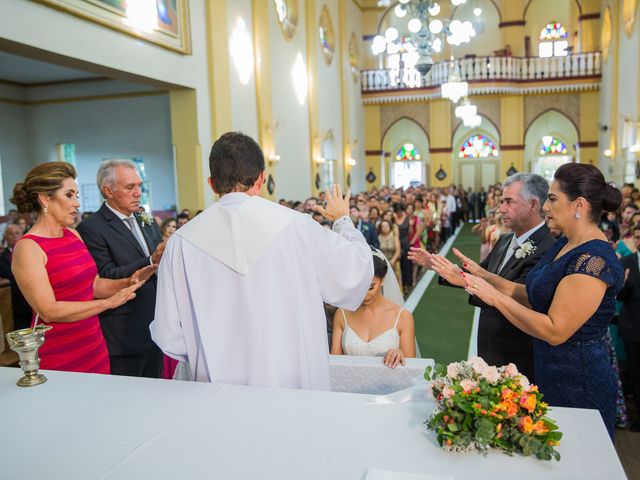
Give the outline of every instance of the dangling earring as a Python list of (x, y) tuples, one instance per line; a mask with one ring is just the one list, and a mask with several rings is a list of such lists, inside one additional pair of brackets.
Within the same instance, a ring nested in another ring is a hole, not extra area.
[(47, 216), (48, 214), (48, 205), (44, 205), (43, 212), (44, 216)]
[(577, 211), (574, 215), (574, 218), (577, 220), (579, 220), (581, 217), (580, 213), (578, 212)]

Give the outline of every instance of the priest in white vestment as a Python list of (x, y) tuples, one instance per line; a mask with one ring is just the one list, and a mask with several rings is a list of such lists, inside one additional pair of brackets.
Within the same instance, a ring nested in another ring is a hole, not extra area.
[(259, 146), (250, 137), (234, 132), (224, 135), (213, 144), (209, 160), (211, 172), (209, 184), (221, 196), (220, 200), (182, 227), (170, 238), (160, 264), (155, 317), (150, 327), (153, 340), (170, 357), (189, 362), (194, 378), (199, 381), (291, 388), (325, 390), (330, 388), (328, 346), (323, 302), (352, 311), (361, 304), (370, 286), (373, 275), (372, 253), (364, 238), (349, 219), (349, 194), (344, 197), (335, 185), (325, 207), (317, 210), (334, 223), (333, 231), (323, 228), (308, 215), (299, 213), (258, 196), (264, 181), (264, 158)]

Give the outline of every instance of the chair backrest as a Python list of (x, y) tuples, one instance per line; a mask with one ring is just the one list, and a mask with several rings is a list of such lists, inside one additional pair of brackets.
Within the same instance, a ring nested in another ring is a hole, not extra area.
[(337, 392), (360, 393), (366, 394), (387, 395), (413, 386), (419, 383), (424, 383), (424, 373), (427, 366), (434, 366), (433, 359), (417, 358), (406, 359), (406, 365), (392, 369), (384, 365), (382, 357), (351, 356), (345, 355), (330, 355), (330, 368), (331, 390)]

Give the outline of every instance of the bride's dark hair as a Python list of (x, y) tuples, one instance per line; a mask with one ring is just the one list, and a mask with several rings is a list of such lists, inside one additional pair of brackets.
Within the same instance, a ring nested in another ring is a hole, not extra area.
[(388, 269), (387, 261), (384, 259), (383, 255), (380, 251), (376, 250), (372, 246), (372, 252), (374, 268), (374, 277), (378, 278), (382, 280), (386, 276)]

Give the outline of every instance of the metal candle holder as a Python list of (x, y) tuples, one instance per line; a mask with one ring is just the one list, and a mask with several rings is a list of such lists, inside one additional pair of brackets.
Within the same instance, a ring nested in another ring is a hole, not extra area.
[(34, 328), (27, 328), (14, 331), (7, 333), (6, 337), (10, 348), (18, 354), (20, 359), (19, 364), (25, 375), (18, 380), (17, 385), (23, 387), (35, 386), (43, 383), (47, 380), (45, 376), (39, 373), (40, 359), (38, 355), (38, 350), (45, 340), (44, 334), (53, 327), (45, 325), (38, 325)]

